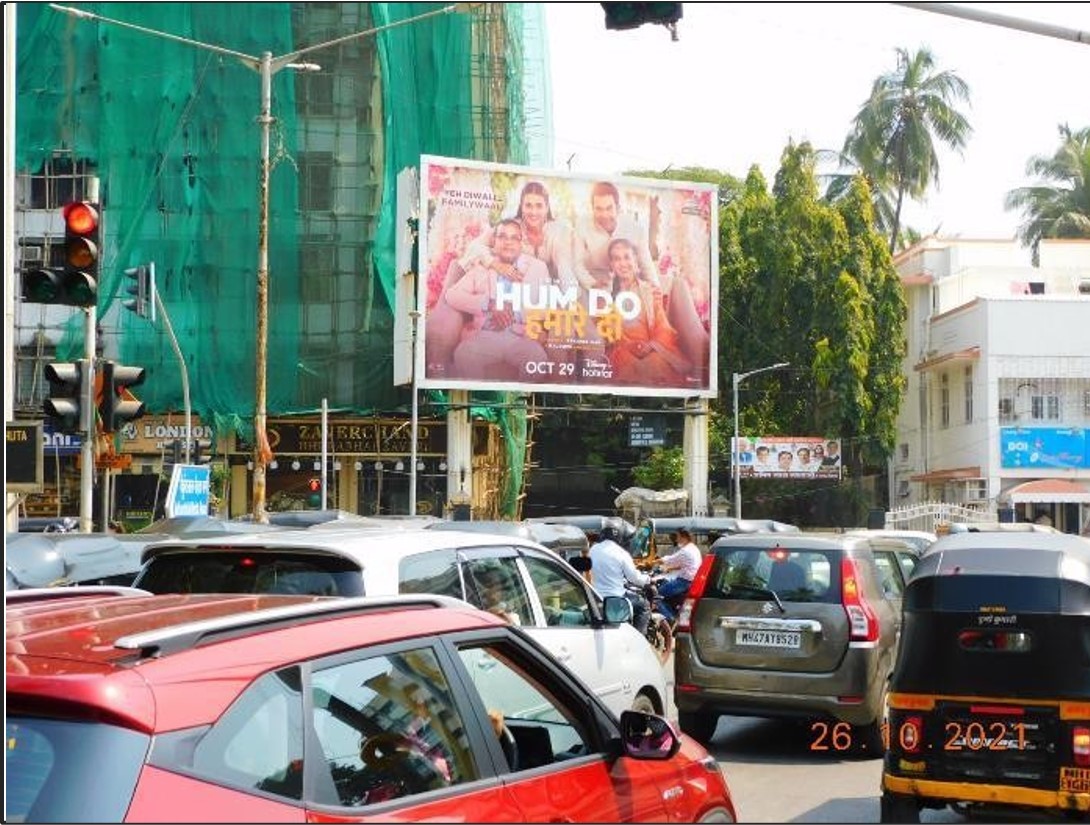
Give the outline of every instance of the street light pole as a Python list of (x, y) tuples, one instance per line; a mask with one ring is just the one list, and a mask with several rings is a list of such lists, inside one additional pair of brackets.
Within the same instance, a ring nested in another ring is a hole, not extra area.
[(271, 77), (285, 67), (316, 72), (321, 68), (313, 63), (294, 63), (302, 55), (429, 18), (457, 11), (468, 11), (473, 4), (468, 3), (452, 4), (399, 21), (350, 34), (300, 49), (275, 58), (267, 51), (258, 57), (138, 25), (105, 17), (80, 9), (49, 3), (51, 8), (78, 18), (104, 22), (233, 57), (261, 74), (261, 98), (259, 120), (261, 127), (261, 160), (259, 185), (257, 286), (256, 313), (254, 442), (252, 515), (255, 522), (268, 523), (265, 510), (266, 466), (273, 456), (267, 440), (267, 339), (268, 317), (268, 224), (270, 163), (271, 91)]
[(736, 519), (741, 519), (741, 478), (740, 474), (738, 445), (739, 433), (739, 385), (745, 379), (756, 374), (789, 366), (789, 362), (782, 362), (743, 373), (732, 373), (732, 381), (734, 420), (734, 433), (731, 449), (731, 458), (732, 474), (734, 482), (734, 511)]

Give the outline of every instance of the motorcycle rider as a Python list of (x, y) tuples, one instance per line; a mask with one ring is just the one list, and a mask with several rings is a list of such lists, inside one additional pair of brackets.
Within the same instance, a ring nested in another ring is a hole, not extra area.
[(672, 624), (676, 619), (674, 604), (680, 601), (689, 590), (702, 562), (702, 557), (699, 549), (693, 541), (690, 531), (682, 526), (675, 533), (677, 547), (676, 551), (660, 559), (659, 565), (664, 572), (677, 571), (675, 576), (666, 579), (658, 584), (659, 602), (656, 607)]
[(633, 612), (632, 622), (641, 635), (646, 634), (651, 615), (650, 606), (641, 593), (625, 588), (626, 581), (642, 589), (650, 583), (650, 576), (641, 572), (637, 569), (631, 556), (617, 541), (619, 534), (617, 528), (607, 524), (599, 533), (597, 542), (590, 548), (591, 570), (594, 588), (602, 596), (624, 596), (632, 604)]

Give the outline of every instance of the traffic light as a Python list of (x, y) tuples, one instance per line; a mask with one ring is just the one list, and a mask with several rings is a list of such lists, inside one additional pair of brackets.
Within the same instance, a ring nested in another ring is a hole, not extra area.
[(320, 477), (311, 477), (308, 482), (308, 488), (310, 492), (309, 503), (313, 506), (321, 508), (322, 502), (322, 483)]
[(44, 412), (51, 422), (54, 429), (61, 432), (77, 431), (81, 429), (82, 400), (84, 396), (83, 379), (88, 363), (85, 359), (74, 363), (52, 363), (45, 366), (45, 376), (50, 385), (50, 397), (44, 401)]
[(118, 426), (126, 422), (140, 418), (145, 412), (144, 403), (134, 398), (126, 398), (128, 388), (142, 383), (145, 376), (145, 369), (138, 367), (119, 365), (112, 361), (106, 361), (103, 365), (102, 399), (99, 409), (103, 433), (114, 433)]
[(192, 442), (192, 464), (201, 465), (210, 463), (212, 459), (211, 449), (213, 443), (208, 439), (194, 439)]
[(606, 28), (612, 30), (626, 30), (636, 28), (646, 23), (653, 23), (667, 26), (676, 37), (676, 23), (682, 18), (682, 4), (661, 2), (601, 2), (606, 16)]
[(65, 205), (62, 212), (65, 225), (65, 237), (62, 253), (62, 267), (47, 266), (27, 272), (23, 279), (23, 299), (28, 302), (88, 307), (96, 305), (99, 268), (99, 205), (84, 201), (74, 201)]
[(156, 291), (154, 262), (124, 270), (124, 276), (133, 283), (126, 283), (125, 291), (135, 297), (123, 301), (123, 306), (137, 314), (154, 322), (156, 317)]
[(176, 464), (181, 464), (183, 460), (183, 450), (184, 442), (180, 439), (174, 439), (171, 443), (171, 463)]

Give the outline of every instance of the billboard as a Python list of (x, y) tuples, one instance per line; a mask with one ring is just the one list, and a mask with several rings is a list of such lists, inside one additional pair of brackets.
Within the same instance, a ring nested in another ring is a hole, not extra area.
[(421, 160), (417, 361), (418, 384), (424, 388), (480, 389), (670, 397), (714, 397), (717, 393), (716, 351), (718, 268), (717, 192), (714, 185), (601, 176), (593, 177), (516, 166), (425, 156)]
[(776, 436), (778, 437), (742, 438), (732, 439), (741, 478), (811, 479), (816, 478), (841, 479), (841, 461), (840, 440), (810, 437)]

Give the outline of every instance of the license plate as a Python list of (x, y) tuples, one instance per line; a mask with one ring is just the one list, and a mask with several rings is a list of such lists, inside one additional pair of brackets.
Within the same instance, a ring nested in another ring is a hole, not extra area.
[(1090, 769), (1084, 768), (1061, 767), (1060, 774), (1060, 790), (1069, 792), (1082, 793), (1090, 792)]
[(751, 646), (799, 649), (801, 644), (801, 634), (796, 631), (780, 631), (737, 629), (736, 634), (736, 644), (742, 646)]

